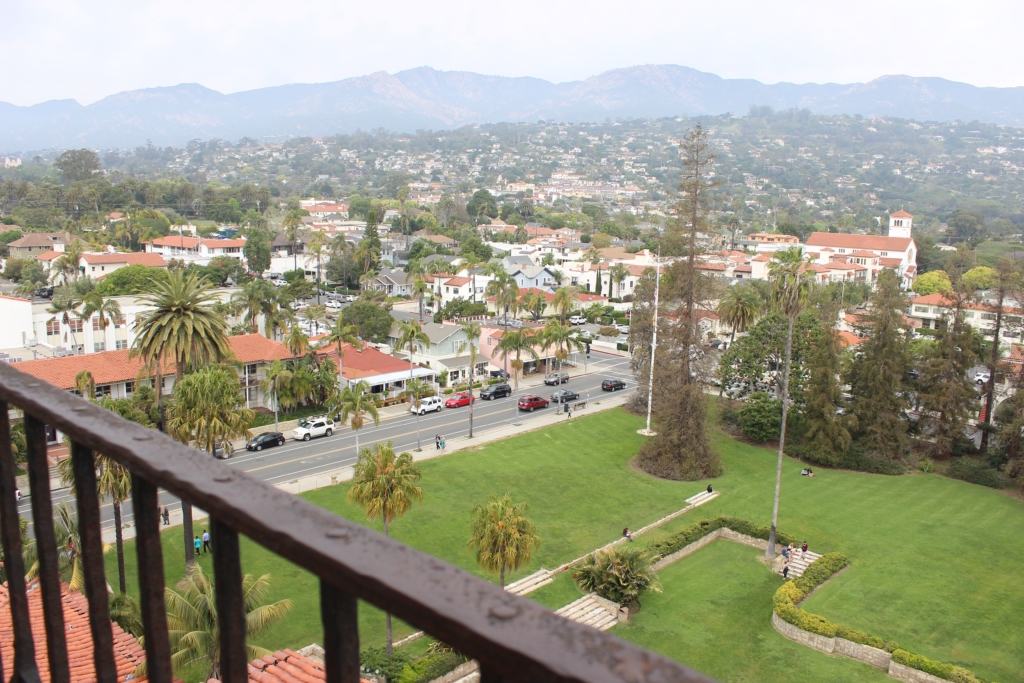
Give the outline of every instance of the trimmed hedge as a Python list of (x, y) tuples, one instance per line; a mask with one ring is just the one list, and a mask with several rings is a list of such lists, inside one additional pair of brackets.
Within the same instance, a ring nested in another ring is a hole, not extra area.
[(827, 637), (839, 637), (850, 641), (884, 650), (892, 654), (892, 659), (898, 663), (956, 683), (984, 683), (973, 672), (961, 667), (937, 661), (900, 649), (896, 642), (889, 642), (861, 631), (836, 624), (824, 618), (801, 609), (798, 605), (808, 594), (849, 563), (843, 553), (830, 553), (823, 556), (810, 565), (801, 577), (784, 583), (776, 592), (773, 598), (774, 611), (783, 620), (806, 631)]
[[(759, 526), (747, 520), (740, 518), (721, 516), (716, 517), (685, 527), (675, 534), (664, 540), (651, 546), (652, 550), (664, 557), (680, 550), (686, 546), (710, 534), (720, 528), (728, 528), (736, 532), (764, 540), (768, 540), (770, 532), (770, 527)], [(778, 531), (775, 536), (777, 544), (785, 545), (796, 543), (796, 539)]]

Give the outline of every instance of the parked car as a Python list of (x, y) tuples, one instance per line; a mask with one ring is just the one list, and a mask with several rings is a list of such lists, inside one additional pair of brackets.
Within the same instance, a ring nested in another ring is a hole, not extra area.
[(584, 316), (575, 315), (569, 317), (568, 320), (571, 325), (581, 325), (586, 324), (587, 320)]
[(281, 279), (274, 279), (272, 281), (275, 287), (284, 287), (288, 285), (288, 284), (285, 280)]
[(415, 405), (410, 405), (410, 412), (416, 414), (423, 415), (429, 412), (440, 412), (443, 406), (443, 400), (438, 396), (431, 396), (429, 397), (421, 398), (419, 409), (417, 409)]
[(630, 330), (630, 326), (623, 324), (614, 324), (613, 327), (621, 333), (628, 334)]
[(283, 434), (279, 432), (266, 432), (256, 436), (246, 443), (246, 449), (252, 451), (259, 451), (265, 448), (277, 446), (283, 446), (285, 442), (285, 438)]
[(445, 406), (448, 408), (455, 408), (469, 405), (471, 401), (475, 401), (475, 396), (471, 397), (470, 392), (461, 392), (454, 395), (445, 402)]
[(594, 335), (588, 330), (579, 330), (580, 337), (586, 340), (592, 339)]
[(559, 403), (565, 403), (579, 399), (579, 394), (570, 390), (562, 389), (552, 393), (550, 397), (552, 402)]
[(512, 395), (513, 391), (510, 385), (506, 383), (498, 383), (485, 388), (480, 392), (480, 398), (484, 400), (491, 400)]
[(331, 436), (333, 433), (334, 421), (324, 416), (300, 419), (298, 426), (293, 431), (293, 437), (297, 440), (309, 441), (312, 438), (322, 436)]
[(975, 382), (978, 384), (985, 384), (989, 382), (991, 378), (991, 373), (987, 371), (983, 371), (978, 373), (975, 377)]
[(509, 373), (504, 370), (500, 369), (498, 370), (493, 370), (489, 373), (491, 378), (496, 378), (509, 379), (510, 377)]
[(325, 303), (326, 308), (331, 309), (340, 310), (342, 307), (341, 301), (336, 299), (328, 299)]
[(561, 371), (546, 375), (544, 380), (544, 384), (554, 386), (568, 382), (570, 378), (568, 372)]
[(225, 459), (230, 458), (233, 453), (233, 447), (231, 443), (225, 440), (216, 442), (214, 446), (214, 457), (218, 459)]
[(624, 381), (619, 379), (606, 379), (602, 381), (601, 386), (602, 390), (609, 391), (613, 391), (623, 389), (627, 386)]
[(535, 409), (547, 407), (549, 403), (548, 399), (535, 395), (528, 395), (520, 398), (517, 405), (519, 410), (525, 410), (531, 412)]

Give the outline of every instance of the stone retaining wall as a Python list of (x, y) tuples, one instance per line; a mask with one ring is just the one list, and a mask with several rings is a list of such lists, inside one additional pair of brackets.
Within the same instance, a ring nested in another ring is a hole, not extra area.
[(763, 550), (767, 550), (767, 541), (739, 533), (724, 527), (718, 529), (677, 551), (658, 560), (652, 567), (655, 571), (659, 571), (665, 567), (695, 552), (715, 540), (721, 538)]
[(479, 670), (479, 662), (472, 660), (462, 664), (443, 676), (432, 680), (430, 683), (453, 683)]
[(835, 638), (812, 633), (799, 628), (785, 621), (773, 611), (771, 621), (774, 628), (781, 634), (787, 638), (794, 641), (825, 653), (832, 654), (835, 650)]
[(950, 683), (943, 679), (911, 667), (892, 661), (889, 666), (888, 671), (889, 676), (906, 683)]
[(853, 642), (836, 636), (834, 652), (840, 654), (853, 658), (884, 670), (889, 670), (891, 662), (891, 654), (881, 649)]

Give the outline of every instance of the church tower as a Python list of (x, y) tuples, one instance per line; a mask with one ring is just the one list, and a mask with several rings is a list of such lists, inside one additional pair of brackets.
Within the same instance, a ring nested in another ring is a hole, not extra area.
[(902, 209), (890, 214), (889, 237), (911, 238), (911, 234), (913, 215)]

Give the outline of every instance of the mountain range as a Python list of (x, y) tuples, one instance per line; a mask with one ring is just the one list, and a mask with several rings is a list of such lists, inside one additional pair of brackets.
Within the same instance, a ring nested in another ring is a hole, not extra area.
[(679, 65), (645, 65), (611, 70), (580, 81), (555, 83), (532, 77), (502, 77), (421, 67), (392, 74), (381, 72), (327, 83), (283, 85), (227, 94), (194, 83), (121, 92), (84, 107), (74, 100), (54, 100), (27, 107), (0, 102), (0, 152), (79, 147), (132, 147), (150, 141), (158, 146), (180, 145), (193, 138), (320, 136), (379, 128), (409, 132), (419, 129), (449, 129), (468, 124), (546, 120), (567, 121), (602, 121), (608, 118), (639, 118), (748, 112), (750, 105), (768, 105), (776, 109), (807, 108), (816, 113), (889, 116), (933, 121), (976, 120), (1009, 125), (1024, 125), (1024, 88), (984, 88), (937, 78), (884, 76), (863, 84), (764, 84), (752, 79), (728, 79)]

